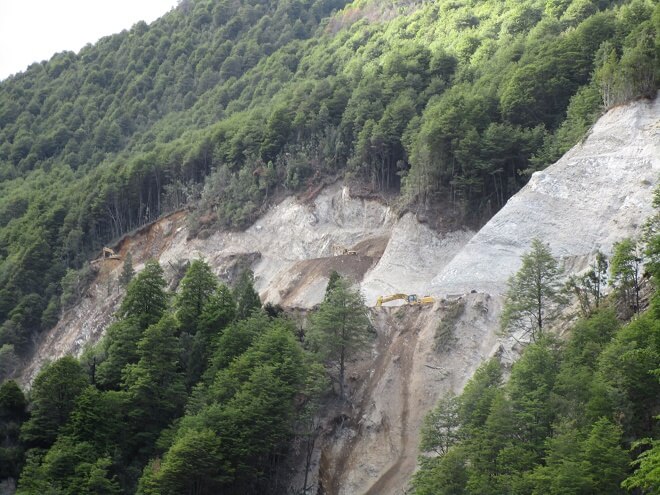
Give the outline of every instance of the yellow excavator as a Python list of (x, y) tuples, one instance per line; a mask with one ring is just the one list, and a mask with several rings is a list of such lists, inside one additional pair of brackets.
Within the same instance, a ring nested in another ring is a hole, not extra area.
[(379, 307), (384, 303), (395, 300), (403, 300), (409, 305), (433, 304), (435, 300), (432, 296), (426, 295), (420, 298), (417, 294), (405, 294), (399, 293), (387, 296), (379, 296), (377, 300), (376, 306)]
[(102, 253), (102, 257), (91, 261), (92, 264), (101, 262), (108, 259), (121, 259), (121, 256), (115, 252), (115, 251), (110, 248), (106, 247), (104, 247)]

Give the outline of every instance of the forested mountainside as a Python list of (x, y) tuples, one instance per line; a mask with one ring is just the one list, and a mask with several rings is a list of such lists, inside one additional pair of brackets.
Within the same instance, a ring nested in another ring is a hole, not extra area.
[[(159, 20), (104, 39), (77, 54), (64, 53), (0, 83), (0, 374), (5, 375), (29, 354), (32, 341), (80, 298), (100, 265), (85, 262), (104, 246), (169, 212), (188, 206), (189, 225), (162, 236), (210, 236), (213, 229), (244, 228), (282, 195), (317, 190), (340, 177), (375, 194), (399, 195), (395, 207), (477, 225), (496, 213), (533, 173), (549, 164), (580, 139), (603, 109), (640, 97), (655, 97), (659, 79), (660, 6), (653, 0), (609, 1), (576, 0), (391, 2), (277, 2), (185, 0)], [(372, 431), (389, 426), (371, 394), (388, 384), (406, 382), (417, 365), (439, 376), (439, 367), (417, 359), (404, 312), (414, 308), (426, 337), (445, 342), (447, 363), (453, 350), (442, 329), (459, 319), (474, 330), (455, 338), (472, 341), (456, 353), (469, 354), (470, 371), (485, 358), (476, 341), (487, 340), (498, 313), (499, 295), (469, 293), (467, 315), (447, 302), (370, 315), (359, 292), (335, 272), (305, 326), (275, 305), (262, 306), (248, 269), (231, 289), (219, 280), (205, 260), (166, 259), (176, 274), (168, 291), (163, 269), (145, 247), (137, 275), (128, 256), (122, 258), (121, 301), (103, 340), (79, 357), (61, 357), (38, 372), (27, 397), (13, 380), (0, 385), (0, 477), (24, 494), (174, 493), (281, 493), (291, 488), (288, 455), (308, 456), (296, 465), (302, 492), (350, 493), (356, 486), (384, 487), (401, 462), (374, 468), (370, 480), (349, 479), (347, 463), (364, 451), (352, 440), (365, 432), (361, 418), (381, 416)], [(441, 401), (435, 418), (450, 416), (450, 438), (437, 437), (432, 418), (423, 445), (444, 455), (428, 457), (413, 484), (417, 493), (614, 493), (657, 490), (658, 310), (656, 303), (621, 330), (612, 309), (578, 325), (567, 343), (539, 334), (504, 386), (496, 362), (484, 365), (460, 398)], [(356, 389), (344, 363), (351, 350), (371, 351), (374, 336), (381, 363), (410, 369), (407, 375), (366, 380), (358, 408), (343, 399)], [(412, 452), (416, 407), (433, 393), (412, 383), (400, 397), (379, 398), (402, 403), (398, 442)], [(633, 148), (626, 136), (654, 136), (650, 104), (640, 102), (628, 115), (637, 133), (620, 133), (627, 159)], [(330, 409), (323, 440), (341, 448), (318, 457), (314, 482), (306, 478), (320, 433), (320, 411)], [(631, 199), (617, 190), (617, 207), (632, 207), (654, 184), (644, 173), (627, 180), (623, 191), (645, 191)], [(648, 226), (645, 248), (648, 274), (658, 277), (658, 218)], [(653, 172), (652, 146), (645, 144), (635, 156)], [(618, 278), (612, 302), (632, 289)], [(400, 335), (373, 333), (371, 325), (397, 328)], [(641, 248), (628, 260), (638, 276)], [(639, 231), (643, 217), (617, 233)], [(605, 226), (623, 219), (608, 209)], [(589, 257), (590, 249), (568, 255)], [(336, 321), (346, 322), (338, 338)], [(602, 155), (582, 159), (597, 164)], [(457, 391), (466, 382), (453, 378)]]
[(374, 190), (402, 190), (402, 206), (429, 207), (443, 202), (461, 217), (478, 221), (488, 218), (523, 184), (528, 172), (544, 167), (580, 138), (604, 106), (653, 92), (657, 82), (659, 6), (650, 0), (623, 2), (576, 0), (512, 2), (483, 1), (389, 2), (294, 1), (280, 2), (186, 0), (152, 25), (141, 24), (74, 53), (62, 53), (0, 83), (0, 341), (6, 359), (25, 354), (34, 335), (54, 324), (60, 311), (85, 282), (89, 271), (75, 272), (101, 246), (160, 215), (199, 199), (199, 226), (242, 226), (251, 221), (277, 191), (296, 192), (328, 176), (345, 175), (368, 182)]

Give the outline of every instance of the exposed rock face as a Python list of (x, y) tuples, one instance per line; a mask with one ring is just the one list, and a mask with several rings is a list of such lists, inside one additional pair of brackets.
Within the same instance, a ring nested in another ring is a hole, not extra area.
[(467, 245), (432, 282), (431, 291), (464, 292), (474, 289), (495, 294), (504, 292), (507, 278), (520, 267), (520, 256), (527, 251), (533, 237), (548, 243), (554, 255), (563, 258), (570, 269), (578, 271), (584, 268), (596, 249), (610, 254), (614, 242), (638, 234), (643, 223), (652, 211), (652, 196), (660, 171), (660, 97), (652, 102), (642, 101), (613, 109), (600, 119), (584, 142), (576, 146), (557, 162), (543, 171), (534, 174), (527, 185), (471, 239)]
[[(535, 173), (528, 184), (477, 234), (461, 231), (439, 235), (408, 214), (397, 220), (388, 207), (375, 201), (351, 198), (349, 189), (336, 186), (325, 189), (312, 204), (303, 204), (290, 197), (275, 207), (244, 232), (219, 232), (206, 239), (189, 240), (183, 213), (172, 215), (123, 240), (117, 249), (123, 257), (130, 251), (138, 271), (148, 258), (157, 257), (172, 279), (184, 261), (202, 256), (220, 276), (230, 280), (241, 266), (251, 265), (262, 300), (307, 310), (322, 301), (329, 272), (334, 269), (358, 282), (368, 305), (373, 306), (378, 295), (401, 292), (433, 295), (437, 301), (434, 306), (373, 308), (373, 318), (378, 334), (373, 349), (350, 364), (350, 404), (328, 409), (309, 476), (329, 494), (403, 494), (416, 465), (421, 421), (440, 396), (450, 392), (458, 394), (480, 364), (495, 353), (505, 361), (515, 360), (516, 352), (512, 342), (500, 339), (496, 332), (507, 279), (520, 267), (520, 258), (535, 237), (549, 243), (554, 254), (562, 258), (569, 272), (584, 269), (597, 248), (609, 254), (614, 242), (638, 234), (645, 219), (651, 214), (652, 195), (660, 168), (660, 98), (652, 102), (642, 101), (612, 110), (599, 120), (586, 140), (544, 171)], [(46, 360), (81, 352), (85, 343), (98, 341), (123, 295), (116, 285), (122, 262), (104, 260), (97, 279), (79, 305), (66, 313), (55, 329), (43, 336), (36, 355), (21, 378), (27, 384)], [(303, 476), (291, 476), (291, 487), (299, 491)], [(441, 340), (437, 334), (449, 328)]]
[[(561, 258), (568, 274), (585, 269), (597, 249), (610, 255), (614, 243), (624, 238), (638, 235), (646, 218), (652, 214), (652, 196), (660, 170), (660, 97), (653, 102), (642, 101), (612, 110), (600, 119), (584, 142), (576, 146), (560, 160), (542, 172), (537, 172), (520, 192), (454, 256), (448, 255), (444, 263), (436, 259), (439, 270), (430, 285), (419, 291), (439, 297), (457, 298), (464, 307), (459, 316), (449, 308), (450, 301), (437, 303), (433, 309), (402, 307), (395, 312), (375, 313), (381, 337), (370, 362), (371, 367), (362, 373), (366, 378), (355, 390), (356, 399), (352, 419), (331, 435), (321, 463), (321, 481), (328, 494), (370, 493), (403, 494), (416, 463), (422, 419), (440, 397), (448, 393), (458, 394), (480, 364), (490, 356), (497, 355), (504, 363), (513, 361), (519, 352), (514, 340), (498, 337), (499, 317), (507, 280), (521, 265), (520, 257), (527, 251), (533, 238), (548, 242), (554, 255)], [(364, 290), (379, 279), (379, 273), (402, 275), (414, 264), (412, 253), (399, 251), (393, 235), (381, 263), (365, 277)], [(453, 332), (439, 349), (435, 346), (439, 323), (443, 317), (452, 319)], [(438, 257), (447, 253), (440, 248), (449, 237), (436, 240)], [(407, 227), (403, 220), (398, 228), (424, 229), (419, 225)], [(405, 245), (420, 250), (409, 239)], [(425, 250), (425, 258), (434, 250)]]
[[(154, 223), (123, 239), (115, 249), (122, 257), (131, 252), (135, 269), (139, 271), (148, 259), (155, 258), (161, 263), (171, 286), (175, 286), (187, 261), (200, 257), (206, 260), (223, 281), (231, 283), (243, 267), (251, 267), (255, 274), (255, 285), (263, 300), (291, 308), (309, 309), (322, 301), (330, 272), (335, 270), (359, 283), (364, 280), (363, 290), (367, 304), (373, 305), (378, 295), (394, 292), (416, 293), (428, 286), (432, 276), (472, 237), (470, 232), (451, 233), (443, 237), (420, 224), (410, 214), (396, 220), (389, 207), (376, 201), (351, 198), (349, 188), (336, 185), (323, 190), (311, 204), (304, 204), (293, 198), (287, 198), (268, 212), (244, 232), (218, 232), (204, 239), (188, 239), (185, 214), (179, 212)], [(78, 305), (65, 313), (56, 327), (42, 336), (36, 355), (21, 375), (22, 383), (29, 383), (45, 362), (69, 354), (79, 355), (86, 344), (96, 342), (111, 321), (123, 294), (117, 283), (123, 262), (116, 260), (105, 260), (96, 264), (100, 269), (98, 276)]]

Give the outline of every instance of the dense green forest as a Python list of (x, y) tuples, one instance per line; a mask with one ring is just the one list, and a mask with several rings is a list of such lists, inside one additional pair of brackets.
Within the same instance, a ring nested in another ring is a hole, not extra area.
[(660, 8), (655, 1), (563, 0), (494, 1), (444, 0), (421, 2), (306, 0), (275, 2), (251, 0), (182, 0), (176, 8), (152, 24), (138, 23), (131, 29), (84, 47), (77, 55), (66, 51), (0, 83), (0, 372), (7, 373), (28, 352), (37, 333), (52, 326), (89, 278), (89, 269), (76, 271), (106, 243), (185, 204), (197, 207), (190, 224), (193, 230), (245, 226), (274, 198), (313, 186), (325, 178), (343, 177), (366, 184), (375, 191), (400, 192), (400, 208), (452, 212), (462, 221), (483, 222), (522, 186), (530, 172), (550, 164), (579, 139), (604, 108), (642, 95), (653, 96), (657, 87)]
[[(299, 324), (284, 314), (279, 306), (262, 306), (252, 284), (252, 273), (246, 270), (232, 289), (220, 283), (204, 260), (191, 262), (176, 294), (167, 294), (161, 266), (153, 260), (129, 283), (115, 322), (107, 330), (106, 337), (79, 360), (67, 356), (46, 366), (34, 380), (28, 402), (14, 381), (6, 381), (0, 388), (0, 479), (19, 479), (17, 494), (55, 494), (88, 495), (130, 493), (151, 494), (282, 493), (288, 480), (281, 466), (294, 438), (311, 449), (310, 437), (319, 435), (314, 424), (322, 399), (331, 389), (323, 364), (339, 359), (337, 354), (357, 350), (356, 337), (365, 343), (371, 333), (366, 307), (358, 294), (336, 275), (318, 312), (318, 323), (309, 324), (307, 340), (299, 331)], [(336, 335), (327, 326), (326, 314), (346, 314), (346, 322), (366, 321), (367, 327), (350, 326), (345, 335)]]

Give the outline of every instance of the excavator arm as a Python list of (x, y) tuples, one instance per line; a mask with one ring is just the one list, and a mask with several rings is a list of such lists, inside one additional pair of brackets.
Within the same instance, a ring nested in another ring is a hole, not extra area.
[(379, 307), (384, 303), (394, 300), (400, 299), (408, 301), (408, 295), (399, 293), (387, 296), (379, 296), (377, 300), (376, 306)]
[(415, 294), (409, 294), (398, 293), (393, 295), (385, 296), (379, 296), (377, 300), (376, 306), (379, 307), (384, 303), (394, 300), (404, 300), (408, 305), (431, 304), (435, 302), (435, 298), (427, 295), (420, 298)]

